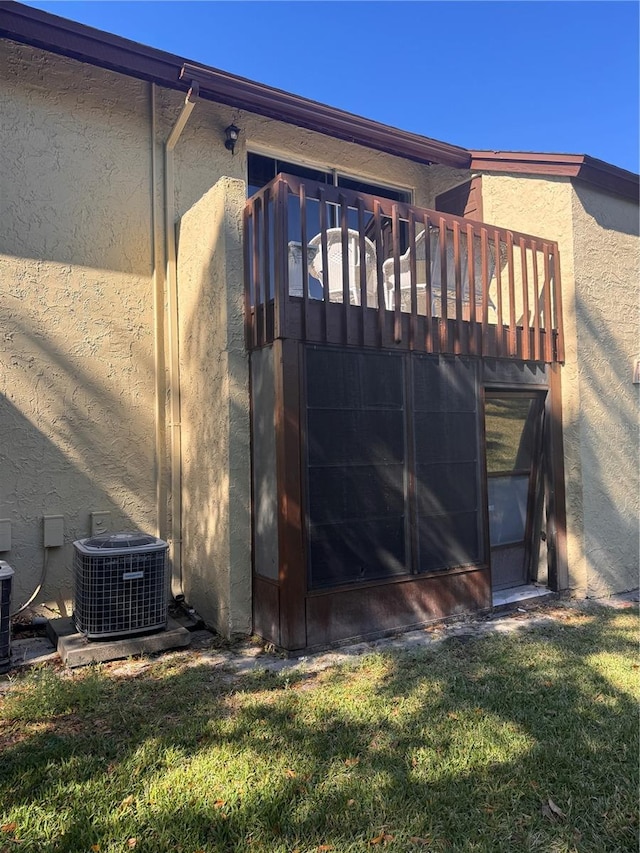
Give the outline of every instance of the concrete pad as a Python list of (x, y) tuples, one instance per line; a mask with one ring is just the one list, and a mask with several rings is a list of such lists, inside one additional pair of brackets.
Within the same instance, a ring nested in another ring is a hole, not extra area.
[(190, 632), (170, 618), (166, 629), (152, 634), (113, 638), (102, 640), (88, 640), (85, 635), (77, 631), (75, 624), (71, 618), (61, 618), (48, 621), (47, 633), (65, 664), (71, 668), (136, 656), (159, 653), (171, 649), (188, 647), (191, 637)]
[(36, 665), (51, 661), (57, 657), (55, 645), (48, 637), (31, 637), (27, 638), (12, 639), (10, 651), (10, 669), (17, 669), (33, 665)]
[(518, 587), (510, 588), (493, 592), (493, 599), (492, 603), (494, 608), (506, 606), (528, 601), (532, 599), (546, 596), (553, 597), (557, 595), (553, 591), (546, 587), (534, 584), (527, 584)]

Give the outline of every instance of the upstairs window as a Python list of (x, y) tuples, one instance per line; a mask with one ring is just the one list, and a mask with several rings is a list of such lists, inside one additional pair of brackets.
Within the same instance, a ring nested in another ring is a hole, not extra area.
[(320, 170), (282, 160), (253, 153), (248, 153), (248, 195), (252, 195), (268, 183), (280, 173), (288, 174), (319, 183), (340, 187), (360, 193), (383, 197), (400, 202), (411, 203), (411, 191), (403, 190), (369, 183), (359, 179), (343, 175), (334, 170)]

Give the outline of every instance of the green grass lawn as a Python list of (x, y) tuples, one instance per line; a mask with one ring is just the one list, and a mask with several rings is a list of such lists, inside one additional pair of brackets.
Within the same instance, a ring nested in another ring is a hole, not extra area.
[(45, 667), (17, 679), (0, 704), (0, 850), (21, 853), (145, 853), (149, 851), (283, 853), (318, 851), (572, 851), (600, 853), (638, 850), (638, 620), (636, 611), (599, 608), (585, 612), (569, 609), (551, 626), (475, 639), (453, 639), (418, 651), (375, 654), (312, 676), (267, 673), (235, 676), (181, 654), (158, 660), (136, 677), (116, 676), (105, 666), (69, 674)]

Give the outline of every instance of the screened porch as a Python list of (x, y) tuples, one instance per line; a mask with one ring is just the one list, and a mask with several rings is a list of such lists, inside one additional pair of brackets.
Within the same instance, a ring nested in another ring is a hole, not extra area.
[[(471, 220), (350, 189), (279, 174), (249, 199), (245, 211), (245, 331), (251, 366), (253, 497), (254, 631), (285, 649), (295, 651), (406, 628), (446, 616), (491, 608), (493, 590), (534, 581), (555, 588), (564, 533), (564, 513), (559, 378), (563, 352), (559, 257), (556, 243)], [(505, 446), (517, 446), (511, 460)]]

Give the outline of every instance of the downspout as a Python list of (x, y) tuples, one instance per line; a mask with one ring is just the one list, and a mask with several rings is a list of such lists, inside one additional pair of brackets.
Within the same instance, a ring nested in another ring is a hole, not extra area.
[(157, 185), (158, 169), (156, 145), (157, 131), (156, 96), (156, 83), (150, 83), (151, 136), (151, 237), (153, 272), (153, 296), (154, 318), (155, 416), (155, 433), (154, 466), (156, 501), (156, 536), (165, 540), (167, 533), (167, 503), (163, 461), (165, 457), (166, 383), (166, 368), (164, 352), (165, 320), (164, 295), (164, 277), (162, 273), (163, 258), (161, 256), (157, 230), (159, 221), (158, 210)]
[(199, 88), (197, 83), (192, 82), (181, 111), (165, 144), (164, 170), (165, 188), (166, 281), (168, 322), (169, 356), (168, 372), (170, 396), (170, 449), (171, 471), (170, 491), (171, 501), (171, 533), (169, 541), (169, 555), (172, 573), (171, 590), (174, 597), (183, 595), (182, 572), (182, 504), (181, 485), (182, 475), (181, 452), (181, 418), (177, 271), (175, 219), (174, 149), (187, 122), (197, 100)]

